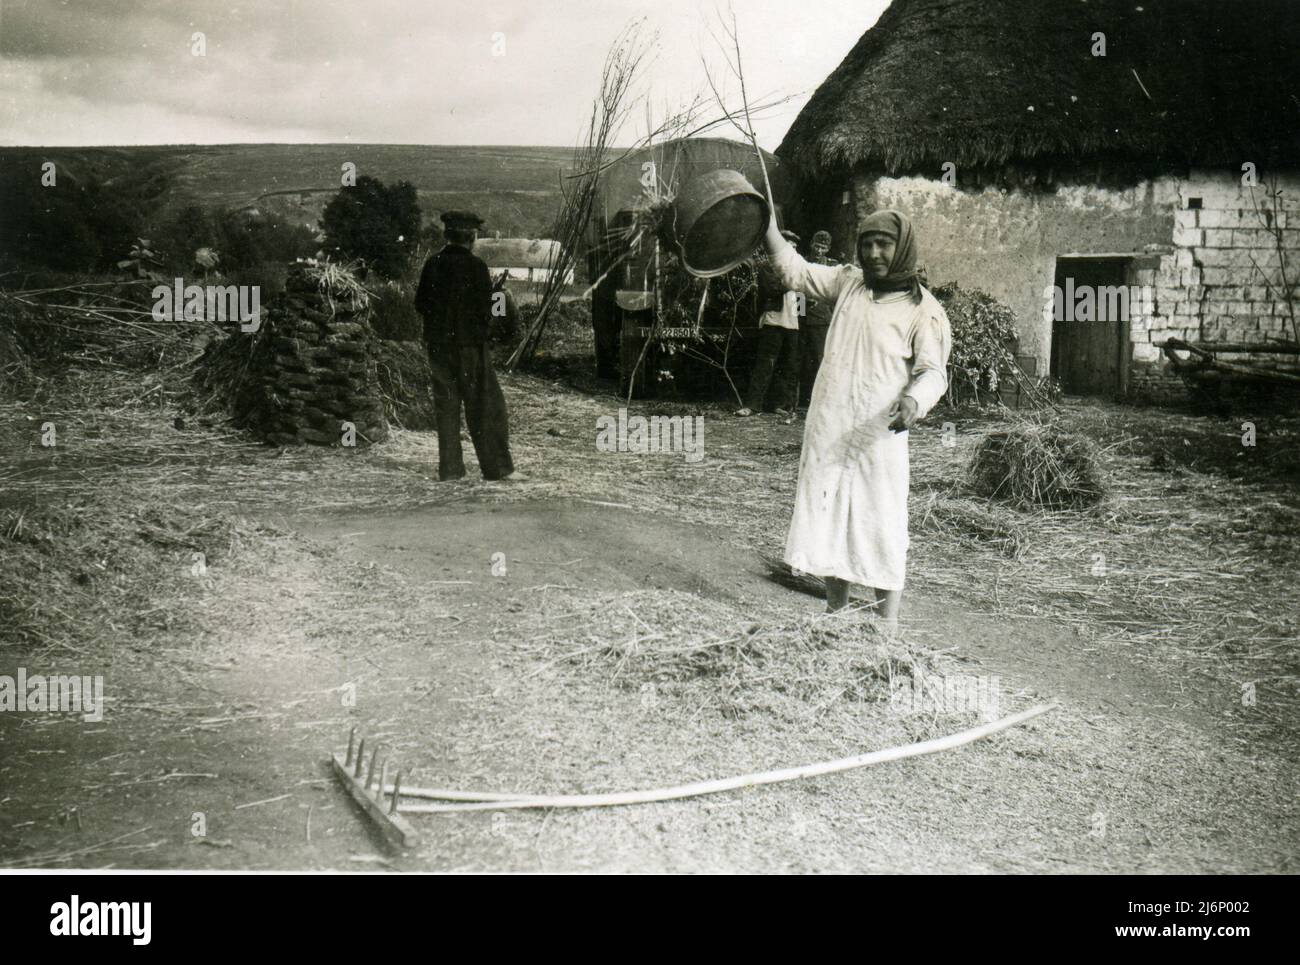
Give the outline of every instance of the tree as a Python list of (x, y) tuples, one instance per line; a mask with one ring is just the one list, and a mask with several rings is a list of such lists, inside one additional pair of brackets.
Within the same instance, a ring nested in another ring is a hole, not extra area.
[(361, 176), (353, 187), (343, 187), (325, 209), (320, 223), (326, 237), (325, 249), (342, 258), (363, 260), (367, 265), (385, 277), (394, 278), (401, 276), (419, 240), (421, 217), (415, 186), (402, 180), (389, 187), (376, 178)]
[(3, 200), (4, 216), (0, 220), (0, 251), (21, 263), (66, 270), (87, 270), (110, 268), (116, 260), (125, 257), (144, 227), (144, 203), (132, 184), (108, 186), (91, 176), (77, 178), (67, 174), (52, 187), (42, 185), (37, 167), (24, 168), (16, 165), (0, 174), (0, 196)]

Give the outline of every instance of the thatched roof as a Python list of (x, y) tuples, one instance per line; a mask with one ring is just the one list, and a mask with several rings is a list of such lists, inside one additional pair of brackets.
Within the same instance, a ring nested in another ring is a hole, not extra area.
[[(806, 104), (776, 153), (806, 174), (825, 174), (865, 164), (895, 172), (937, 167), (949, 160), (961, 167), (1035, 158), (1082, 160), (1109, 157), (1165, 164), (1232, 165), (1254, 160), (1262, 176), (1268, 164), (1300, 165), (1300, 5), (1291, 0), (895, 0)], [(1095, 32), (1105, 33), (1106, 57), (1091, 55)]]

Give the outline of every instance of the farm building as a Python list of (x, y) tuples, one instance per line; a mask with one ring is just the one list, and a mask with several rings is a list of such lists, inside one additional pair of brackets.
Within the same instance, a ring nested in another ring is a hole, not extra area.
[(873, 210), (896, 207), (913, 217), (929, 281), (983, 289), (1008, 304), (1018, 316), (1020, 364), (1036, 375), (1051, 371), (1072, 394), (1158, 398), (1182, 395), (1183, 385), (1157, 347), (1168, 338), (1249, 348), (1297, 339), (1288, 291), (1300, 270), (1300, 23), (1293, 2), (1265, 0), (895, 0), (807, 103), (776, 152), (801, 178), (799, 230), (831, 229), (837, 254), (851, 256), (857, 221)]
[[(537, 282), (544, 281), (550, 276), (551, 266), (559, 259), (560, 242), (554, 240), (510, 238), (481, 238), (475, 244), (474, 253), (486, 263), (495, 278), (504, 271), (510, 279)], [(565, 279), (565, 284), (573, 282), (573, 273), (571, 268)]]

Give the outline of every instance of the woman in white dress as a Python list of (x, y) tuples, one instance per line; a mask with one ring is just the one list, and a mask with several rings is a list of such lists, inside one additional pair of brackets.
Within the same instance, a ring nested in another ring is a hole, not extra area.
[(772, 218), (765, 240), (773, 265), (788, 288), (834, 305), (822, 363), (814, 385), (806, 423), (795, 505), (783, 558), (792, 568), (824, 578), (829, 610), (838, 610), (848, 604), (849, 584), (862, 584), (874, 593), (876, 611), (888, 627), (897, 626), (909, 539), (907, 502), (909, 485), (908, 430), (936, 404), (946, 390), (951, 331), (945, 311), (917, 277), (917, 249), (909, 219), (890, 209), (871, 214), (860, 227), (857, 245), (858, 265), (825, 266), (807, 262), (781, 236)]

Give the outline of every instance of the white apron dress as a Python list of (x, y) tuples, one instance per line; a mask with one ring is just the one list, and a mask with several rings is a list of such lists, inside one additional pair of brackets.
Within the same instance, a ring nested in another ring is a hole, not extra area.
[(950, 324), (942, 307), (924, 287), (920, 305), (907, 292), (873, 295), (857, 266), (824, 266), (806, 262), (789, 244), (773, 258), (774, 266), (788, 288), (834, 305), (823, 360), (815, 381), (807, 417), (794, 510), (783, 559), (793, 568), (822, 577), (833, 577), (883, 590), (902, 590), (909, 537), (907, 505), (909, 485), (908, 432), (891, 433), (889, 410), (905, 393), (917, 402), (918, 417), (926, 415), (947, 389), (946, 368), (951, 346)]

